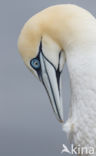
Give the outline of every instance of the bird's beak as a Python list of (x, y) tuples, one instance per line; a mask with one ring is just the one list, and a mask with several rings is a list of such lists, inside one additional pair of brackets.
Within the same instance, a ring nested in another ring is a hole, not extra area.
[(40, 56), (41, 68), (41, 79), (45, 88), (46, 88), (48, 95), (50, 99), (51, 104), (56, 117), (60, 122), (63, 122), (63, 112), (62, 103), (62, 99), (60, 91), (61, 90), (60, 87), (61, 82), (59, 81), (61, 81), (60, 74), (56, 73), (56, 71), (54, 67), (45, 57), (41, 52)]

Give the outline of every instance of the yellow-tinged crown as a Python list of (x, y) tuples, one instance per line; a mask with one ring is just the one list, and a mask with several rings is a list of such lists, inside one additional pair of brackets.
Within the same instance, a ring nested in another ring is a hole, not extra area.
[[(93, 35), (94, 31), (96, 34), (96, 21), (94, 17), (87, 11), (79, 7), (74, 5), (67, 4), (65, 5), (58, 5), (50, 7), (42, 11), (34, 16), (28, 20), (21, 31), (18, 42), (18, 48), (20, 53), (23, 58), (25, 63), (30, 59), (35, 57), (36, 56), (38, 52), (38, 48), (40, 43), (41, 38), (45, 35), (47, 35), (58, 44), (61, 48), (62, 49), (66, 49), (72, 42), (83, 41), (83, 39), (88, 38), (88, 34), (89, 35), (89, 39), (95, 35)], [(90, 30), (93, 30), (93, 34), (92, 31), (90, 34)]]

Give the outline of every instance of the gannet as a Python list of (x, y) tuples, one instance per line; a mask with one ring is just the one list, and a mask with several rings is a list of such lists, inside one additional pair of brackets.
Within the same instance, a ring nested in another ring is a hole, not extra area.
[[(67, 134), (74, 144), (74, 146), (87, 147), (88, 151), (90, 147), (94, 147), (95, 151), (94, 156), (96, 156), (96, 19), (86, 10), (78, 6), (73, 5), (69, 4), (64, 4), (62, 5), (52, 6), (38, 13), (30, 18), (25, 24), (20, 33), (18, 41), (18, 47), (20, 54), (23, 58), (24, 62), (29, 69), (42, 83), (46, 89), (47, 92), (50, 99), (51, 104), (56, 117), (60, 122), (64, 122), (63, 118), (62, 97), (61, 86), (62, 88), (61, 81), (61, 75), (65, 62), (66, 62), (70, 78), (71, 98), (70, 111), (68, 120), (64, 124), (63, 129)], [(89, 153), (86, 154), (89, 155)]]

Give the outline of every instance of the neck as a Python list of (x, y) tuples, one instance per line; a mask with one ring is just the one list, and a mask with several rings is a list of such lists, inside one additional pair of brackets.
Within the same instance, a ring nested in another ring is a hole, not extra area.
[[(73, 131), (73, 134), (79, 132), (75, 136), (74, 140), (75, 144), (81, 144), (82, 147), (86, 146), (86, 144), (91, 143), (90, 141), (90, 137), (92, 138), (94, 133), (92, 133), (92, 129), (96, 129), (96, 93), (96, 45), (91, 44), (93, 45), (80, 46), (76, 46), (76, 48), (74, 48), (66, 52), (67, 64), (69, 72), (71, 84), (71, 107), (69, 120), (66, 123), (64, 128), (67, 133), (69, 133)], [(85, 138), (87, 137), (89, 139), (83, 143), (82, 142), (82, 137), (84, 137), (83, 135), (87, 135)], [(96, 144), (94, 137), (93, 140), (92, 139), (94, 145)], [(81, 135), (81, 138), (78, 139), (78, 134)], [(91, 147), (93, 146), (91, 145), (90, 145)], [(91, 133), (88, 132), (90, 132), (91, 130)]]
[[(72, 97), (72, 103), (73, 107), (77, 108), (76, 112), (77, 111), (80, 112), (79, 106), (80, 107), (86, 107), (86, 110), (84, 109), (83, 108), (81, 113), (82, 113), (88, 109), (92, 109), (94, 108), (95, 113), (96, 111), (96, 106), (95, 108), (96, 98), (96, 47), (95, 45), (92, 45), (81, 48), (77, 47), (70, 51), (70, 50), (66, 53), (67, 63), (70, 76), (71, 83)], [(73, 108), (73, 114), (75, 110)]]

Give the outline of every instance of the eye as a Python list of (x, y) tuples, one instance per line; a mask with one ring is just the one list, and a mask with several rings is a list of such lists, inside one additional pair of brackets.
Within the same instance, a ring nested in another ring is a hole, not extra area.
[(40, 67), (40, 61), (37, 59), (33, 59), (30, 61), (30, 65), (35, 69), (39, 69)]

